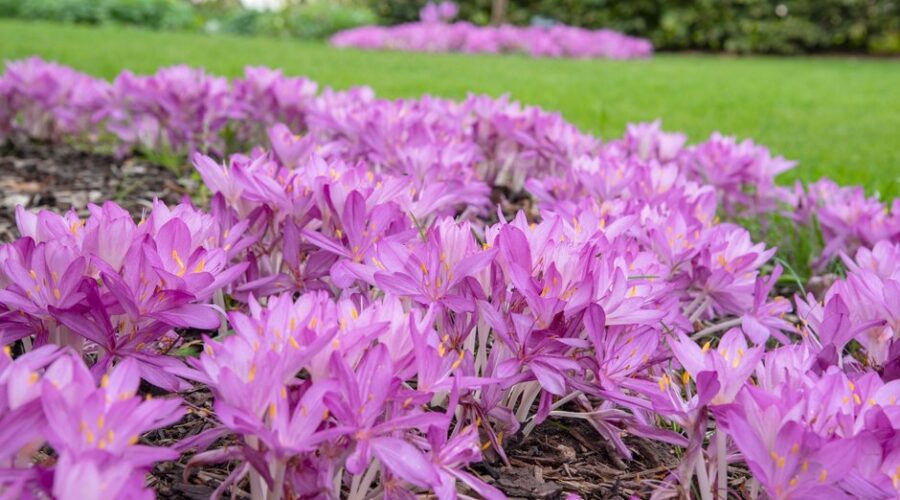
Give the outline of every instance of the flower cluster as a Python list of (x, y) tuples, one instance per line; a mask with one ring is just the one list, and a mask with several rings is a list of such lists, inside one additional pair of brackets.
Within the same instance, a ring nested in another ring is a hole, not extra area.
[(458, 12), (456, 6), (449, 1), (439, 4), (429, 3), (420, 13), (420, 21), (387, 27), (377, 26), (366, 26), (342, 31), (332, 36), (331, 43), (338, 47), (426, 52), (501, 53), (523, 53), (538, 57), (630, 59), (651, 57), (654, 49), (650, 41), (606, 29), (591, 30), (563, 25), (522, 27), (508, 25), (496, 26), (477, 26), (467, 22), (451, 22)]
[(221, 229), (217, 221), (186, 203), (170, 208), (158, 201), (137, 224), (130, 215), (111, 201), (101, 206), (90, 206), (90, 217), (82, 219), (72, 212), (62, 216), (46, 211), (34, 214), (19, 208), (16, 219), (22, 238), (0, 247), (3, 262), (0, 273), (0, 340), (5, 345), (24, 339), (27, 345), (38, 347), (49, 344), (69, 347), (78, 353), (90, 353), (95, 359), (94, 374), (104, 373), (116, 360), (133, 358), (144, 379), (164, 388), (175, 389), (186, 385), (176, 376), (182, 364), (173, 358), (159, 355), (173, 348), (180, 338), (173, 331), (178, 328), (216, 329), (220, 324), (220, 315), (209, 302), (217, 294), (221, 304), (223, 290), (247, 268), (247, 263), (232, 263), (232, 255), (250, 243), (243, 235), (247, 222)]
[[(503, 495), (468, 466), (488, 458), (506, 463), (505, 443), (550, 418), (585, 420), (626, 459), (632, 456), (624, 434), (681, 447), (681, 463), (656, 487), (659, 494), (726, 498), (736, 461), (751, 471), (748, 487), (776, 498), (861, 495), (874, 498), (897, 496), (900, 486), (896, 393), (900, 385), (900, 220), (897, 209), (826, 180), (794, 190), (776, 187), (775, 176), (794, 165), (755, 144), (717, 135), (691, 146), (684, 135), (662, 132), (659, 122), (630, 126), (622, 139), (603, 143), (548, 112), (478, 95), (459, 103), (435, 98), (388, 101), (363, 88), (319, 93), (312, 82), (257, 68), (224, 88), (204, 73), (180, 68), (158, 82), (206, 88), (204, 100), (222, 90), (226, 102), (260, 104), (155, 117), (159, 129), (204, 130), (209, 136), (174, 135), (183, 147), (200, 151), (224, 138), (224, 127), (263, 146), (218, 160), (197, 151), (190, 159), (210, 194), (208, 210), (156, 203), (146, 214), (127, 214), (112, 203), (92, 208), (89, 217), (17, 211), (20, 239), (0, 247), (0, 339), (17, 358), (0, 363), (0, 421), (22, 425), (43, 419), (54, 424), (0, 433), (2, 491), (38, 491), (65, 498), (71, 470), (106, 480), (94, 488), (139, 488), (134, 478), (168, 452), (115, 448), (116, 457), (77, 454), (114, 420), (90, 404), (76, 408), (51, 395), (82, 379), (73, 399), (102, 401), (127, 373), (130, 402), (139, 378), (172, 392), (198, 383), (212, 391), (217, 427), (190, 441), (189, 471), (215, 462), (236, 463), (216, 493), (247, 483), (254, 498), (408, 497), (425, 491), (449, 500), (462, 491), (493, 499)], [(784, 209), (799, 223), (821, 225), (828, 260), (839, 259), (847, 274), (818, 295), (786, 287), (773, 248), (733, 221), (743, 217), (763, 217)], [(33, 97), (11, 109), (9, 127), (25, 134), (35, 115), (52, 124), (67, 102), (44, 103)], [(113, 431), (113, 438), (170, 423), (176, 404), (129, 411), (154, 417)], [(47, 466), (30, 467), (44, 438), (59, 457), (51, 482)], [(188, 328), (203, 341), (197, 356), (172, 356)], [(190, 97), (186, 92), (150, 93), (149, 102)], [(227, 113), (247, 118), (211, 129)], [(62, 418), (86, 425), (67, 434)]]
[[(138, 444), (143, 433), (172, 424), (181, 418), (181, 400), (174, 398), (145, 400), (136, 394), (141, 377), (137, 364), (131, 359), (122, 362), (100, 378), (99, 386), (78, 355), (70, 350), (47, 345), (12, 359), (8, 345), (0, 356), (0, 422), (2, 426), (0, 457), (0, 488), (7, 498), (41, 498), (50, 495), (54, 498), (153, 498), (152, 492), (144, 487), (144, 476), (155, 462), (177, 458), (178, 453), (170, 449)], [(45, 445), (51, 447), (55, 454), (52, 458), (41, 451)], [(35, 456), (43, 456), (32, 464)]]

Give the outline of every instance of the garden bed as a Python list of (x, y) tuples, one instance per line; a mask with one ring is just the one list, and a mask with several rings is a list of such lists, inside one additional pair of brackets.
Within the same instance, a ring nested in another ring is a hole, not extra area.
[[(3, 196), (0, 214), (0, 241), (10, 241), (16, 238), (15, 207), (21, 205), (30, 210), (47, 209), (62, 213), (74, 209), (82, 218), (88, 214), (87, 205), (113, 200), (137, 216), (152, 205), (154, 198), (174, 205), (184, 197), (197, 194), (197, 183), (141, 156), (119, 157), (91, 152), (68, 145), (18, 139), (5, 144), (0, 151), (0, 192)], [(474, 466), (472, 470), (512, 498), (561, 498), (566, 491), (578, 493), (587, 498), (627, 498), (648, 493), (679, 464), (673, 448), (640, 438), (626, 438), (635, 455), (634, 460), (624, 461), (613, 450), (597, 439), (596, 431), (583, 421), (549, 421), (537, 426), (529, 436), (514, 435), (504, 442), (511, 466), (505, 466), (496, 453), (488, 454), (488, 460)], [(163, 461), (154, 466), (147, 483), (159, 498), (206, 499), (233, 470), (235, 462), (197, 467), (185, 474), (186, 466), (193, 454), (189, 452), (176, 461)], [(144, 434), (140, 443), (153, 446), (167, 447), (214, 427), (213, 396), (205, 386), (198, 386), (188, 391), (177, 393), (189, 410), (176, 424)], [(525, 193), (496, 188), (490, 197), (508, 218), (522, 210), (531, 221), (539, 221), (539, 215), (531, 199)], [(226, 493), (234, 498), (247, 498), (248, 483), (244, 481)], [(144, 392), (154, 397), (165, 397), (167, 392), (145, 385)], [(198, 332), (191, 332), (191, 339), (199, 339)], [(227, 445), (232, 440), (222, 440), (217, 445)]]
[[(218, 493), (256, 499), (405, 497), (430, 493), (447, 500), (461, 492), (488, 498), (679, 496), (844, 495), (863, 487), (877, 498), (896, 491), (900, 344), (894, 342), (900, 281), (900, 202), (887, 203), (824, 179), (808, 186), (782, 187), (774, 179), (795, 164), (754, 143), (716, 134), (692, 146), (684, 134), (664, 132), (659, 122), (631, 125), (621, 139), (601, 142), (551, 113), (496, 98), (382, 100), (365, 87), (336, 92), (265, 68), (250, 68), (234, 82), (186, 67), (168, 68), (151, 77), (123, 73), (113, 84), (34, 58), (12, 64), (0, 82), (1, 133), (74, 144), (95, 151), (141, 151), (191, 164), (202, 185), (184, 181), (135, 157), (126, 160), (13, 141), (6, 159), (7, 205), (50, 206), (51, 210), (15, 210), (19, 237), (0, 247), (0, 337), (0, 430), (0, 488), (5, 495), (74, 498), (88, 490), (118, 496), (203, 497)], [(854, 460), (862, 448), (879, 463)], [(113, 198), (84, 214), (85, 203)], [(818, 276), (823, 287), (807, 294)]]

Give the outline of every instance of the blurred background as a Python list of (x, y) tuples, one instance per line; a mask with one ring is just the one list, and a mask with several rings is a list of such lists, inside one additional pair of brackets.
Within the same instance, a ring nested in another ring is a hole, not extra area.
[[(892, 0), (459, 0), (459, 18), (477, 24), (545, 25), (558, 23), (589, 28), (609, 28), (650, 39), (658, 51), (710, 51), (734, 53), (784, 54), (849, 52), (879, 54), (900, 54), (900, 2)], [(341, 30), (369, 24), (395, 24), (417, 20), (425, 0), (31, 0), (0, 0), (0, 17), (96, 25), (115, 24), (130, 25), (159, 30), (189, 30), (198, 32), (308, 39), (324, 39)]]

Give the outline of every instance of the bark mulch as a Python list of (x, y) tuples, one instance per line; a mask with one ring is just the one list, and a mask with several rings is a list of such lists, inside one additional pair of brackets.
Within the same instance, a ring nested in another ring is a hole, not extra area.
[(169, 203), (176, 203), (192, 189), (191, 181), (180, 180), (172, 171), (141, 158), (129, 157), (119, 159), (113, 156), (85, 152), (63, 144), (12, 141), (0, 145), (0, 242), (12, 241), (19, 235), (15, 225), (15, 207), (20, 204), (29, 209), (49, 209), (62, 213), (73, 208), (81, 215), (86, 215), (88, 203), (101, 204), (108, 199), (118, 203), (137, 217), (150, 206), (155, 197)]

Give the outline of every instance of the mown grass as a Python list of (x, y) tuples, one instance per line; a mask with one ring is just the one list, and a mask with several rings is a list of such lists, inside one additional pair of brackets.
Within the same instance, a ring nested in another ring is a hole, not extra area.
[(186, 33), (164, 33), (114, 27), (96, 28), (0, 20), (0, 58), (11, 59), (39, 55), (109, 79), (123, 69), (149, 73), (161, 66), (180, 63), (202, 66), (218, 75), (237, 76), (247, 64), (281, 67), (289, 74), (301, 74), (338, 89), (367, 83), (383, 97), (412, 97), (427, 93), (453, 98), (465, 97), (466, 93), (511, 94), (513, 98), (559, 112), (578, 126), (606, 138), (621, 136), (626, 123), (663, 118), (665, 129), (685, 131), (692, 141), (700, 141), (716, 130), (767, 145), (773, 152), (801, 162), (797, 169), (781, 178), (785, 182), (815, 179), (826, 174), (844, 184), (861, 184), (887, 198), (900, 194), (900, 61), (850, 58), (736, 58), (701, 55), (659, 55), (647, 61), (594, 61), (534, 59), (522, 56), (380, 53), (335, 49), (323, 44), (260, 38), (215, 37)]

